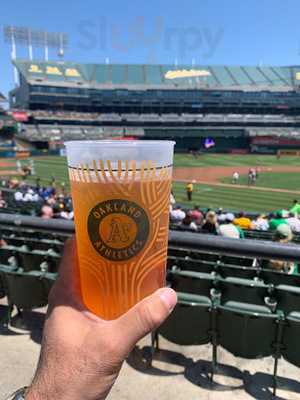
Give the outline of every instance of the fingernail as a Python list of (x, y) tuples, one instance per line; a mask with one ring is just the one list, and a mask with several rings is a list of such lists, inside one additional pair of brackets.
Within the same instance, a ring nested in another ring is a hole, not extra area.
[(177, 302), (177, 297), (176, 293), (173, 289), (165, 288), (167, 289), (162, 289), (160, 292), (160, 296), (162, 300), (166, 305), (170, 312), (173, 310)]

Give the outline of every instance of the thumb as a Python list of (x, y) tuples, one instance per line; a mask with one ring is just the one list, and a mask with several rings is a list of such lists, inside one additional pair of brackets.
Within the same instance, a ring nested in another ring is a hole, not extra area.
[(114, 322), (114, 334), (120, 337), (118, 341), (122, 357), (127, 357), (127, 356), (138, 341), (146, 335), (160, 326), (173, 310), (177, 302), (177, 296), (174, 290), (169, 288), (164, 288), (158, 290), (153, 294), (141, 301), (125, 314), (116, 320)]

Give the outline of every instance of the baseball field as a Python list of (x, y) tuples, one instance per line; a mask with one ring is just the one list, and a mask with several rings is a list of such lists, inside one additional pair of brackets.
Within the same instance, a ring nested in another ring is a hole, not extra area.
[[(234, 211), (243, 210), (250, 211), (267, 212), (281, 208), (289, 208), (293, 200), (300, 197), (300, 157), (286, 156), (278, 160), (276, 156), (254, 155), (208, 154), (196, 157), (188, 154), (176, 154), (174, 162), (174, 179), (173, 188), (176, 201), (181, 204), (191, 206), (196, 204), (202, 207), (223, 207)], [(55, 177), (58, 184), (65, 183), (68, 188), (68, 176), (66, 158), (55, 156), (34, 157), (36, 175), (27, 178), (29, 182), (34, 182), (38, 176), (41, 180), (41, 184), (47, 185), (52, 177)], [(16, 161), (3, 159), (0, 163), (0, 174), (5, 175), (8, 170), (12, 173), (16, 168)], [(255, 186), (248, 187), (248, 180), (247, 175), (249, 168), (258, 168), (259, 175)], [(194, 181), (193, 201), (189, 203), (186, 198), (185, 187), (187, 181)], [(232, 184), (232, 175), (235, 171), (239, 172), (240, 178), (237, 184)], [(22, 165), (28, 164), (28, 160), (21, 160)]]

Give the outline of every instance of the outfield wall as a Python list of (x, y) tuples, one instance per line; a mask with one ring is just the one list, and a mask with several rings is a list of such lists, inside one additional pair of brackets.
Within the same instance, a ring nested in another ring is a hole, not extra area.
[(215, 145), (207, 150), (211, 152), (229, 153), (233, 150), (242, 150), (246, 152), (250, 150), (250, 139), (248, 133), (243, 129), (222, 129), (218, 128), (194, 129), (170, 128), (164, 129), (157, 129), (145, 128), (145, 134), (144, 139), (154, 140), (165, 139), (176, 141), (175, 152), (182, 152), (206, 150), (204, 144), (206, 138), (211, 138)]
[(38, 150), (22, 151), (18, 151), (9, 150), (5, 151), (0, 151), (0, 158), (26, 158), (36, 156), (55, 156), (60, 155), (60, 151), (58, 150)]

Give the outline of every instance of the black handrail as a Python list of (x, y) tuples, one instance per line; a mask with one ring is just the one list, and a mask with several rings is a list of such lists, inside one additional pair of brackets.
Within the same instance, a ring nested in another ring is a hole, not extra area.
[[(238, 240), (211, 235), (188, 232), (174, 231), (169, 231), (169, 246), (187, 249), (205, 251), (230, 255), (254, 257), (268, 259), (275, 259), (300, 261), (300, 246), (295, 244), (281, 244), (273, 242), (248, 239)], [(0, 228), (4, 226), (11, 226), (43, 232), (49, 232), (58, 234), (69, 235), (73, 234), (75, 230), (73, 222), (59, 219), (46, 219), (35, 217), (12, 214), (6, 214), (2, 213), (0, 216)]]

